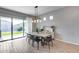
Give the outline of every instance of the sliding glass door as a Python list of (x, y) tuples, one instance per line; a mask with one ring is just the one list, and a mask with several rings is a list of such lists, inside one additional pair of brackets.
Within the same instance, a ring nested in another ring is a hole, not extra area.
[(24, 36), (23, 35), (23, 19), (13, 18), (13, 38), (16, 38)]
[(6, 40), (13, 39), (25, 36), (28, 31), (28, 21), (27, 20), (19, 19), (20, 18), (7, 17), (0, 16), (0, 41)]
[(0, 20), (0, 40), (1, 38), (1, 18)]
[(7, 17), (0, 17), (1, 25), (0, 26), (1, 30), (0, 28), (1, 32), (1, 33), (0, 36), (1, 34), (1, 39), (4, 40), (12, 39), (11, 38), (11, 18)]

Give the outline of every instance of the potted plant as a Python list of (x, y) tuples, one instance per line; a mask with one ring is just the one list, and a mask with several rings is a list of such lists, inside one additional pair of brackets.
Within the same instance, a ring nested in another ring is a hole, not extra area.
[(45, 30), (44, 29), (40, 29), (41, 32)]
[(36, 30), (37, 34), (39, 31), (37, 27)]

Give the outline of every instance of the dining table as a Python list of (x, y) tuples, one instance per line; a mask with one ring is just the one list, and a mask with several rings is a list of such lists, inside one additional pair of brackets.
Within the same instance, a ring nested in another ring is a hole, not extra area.
[[(43, 47), (45, 44), (46, 39), (48, 42), (49, 40), (50, 39), (47, 40), (47, 37), (49, 37), (53, 35), (51, 33), (39, 32), (30, 32), (26, 34), (29, 35), (36, 37), (38, 37), (40, 38), (38, 39), (35, 39), (38, 41), (38, 48), (36, 49), (40, 49), (39, 48), (39, 39), (42, 39), (41, 40), (41, 43)], [(32, 37), (32, 45), (34, 48), (34, 39)]]
[(28, 34), (36, 36), (45, 38), (46, 37), (50, 36), (52, 34), (48, 33), (44, 33), (40, 32), (41, 33), (35, 32), (28, 32), (30, 33), (26, 33)]

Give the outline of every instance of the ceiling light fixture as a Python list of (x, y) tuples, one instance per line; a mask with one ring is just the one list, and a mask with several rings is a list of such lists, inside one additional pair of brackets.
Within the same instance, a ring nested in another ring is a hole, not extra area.
[(32, 22), (36, 23), (40, 22), (40, 18), (38, 16), (38, 6), (33, 7), (35, 8), (35, 12), (34, 21)]

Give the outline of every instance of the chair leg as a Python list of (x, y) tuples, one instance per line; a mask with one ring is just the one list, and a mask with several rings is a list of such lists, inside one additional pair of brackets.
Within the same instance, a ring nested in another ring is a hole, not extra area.
[(55, 40), (55, 38), (52, 39)]
[(39, 42), (37, 42), (37, 48), (39, 51)]
[(32, 47), (34, 47), (34, 40), (32, 40)]
[(50, 42), (48, 42), (48, 47), (50, 51)]
[(43, 42), (41, 40), (41, 46), (43, 46)]
[(28, 43), (30, 44), (30, 39), (28, 39)]
[(53, 40), (51, 42), (52, 44), (52, 48), (53, 46)]
[(42, 41), (41, 41), (41, 46), (45, 47), (44, 46), (44, 42)]
[(27, 43), (27, 39), (28, 39), (26, 36), (26, 41)]
[(41, 47), (42, 45), (44, 49), (44, 40), (41, 40)]

